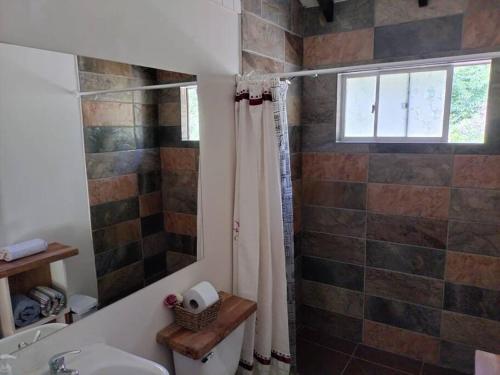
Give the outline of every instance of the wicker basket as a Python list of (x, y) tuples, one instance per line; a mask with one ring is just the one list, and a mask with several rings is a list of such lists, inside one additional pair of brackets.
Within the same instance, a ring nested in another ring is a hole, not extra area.
[(174, 307), (175, 319), (175, 323), (180, 326), (187, 329), (194, 331), (200, 331), (211, 323), (216, 320), (221, 306), (221, 296), (219, 292), (219, 300), (209, 307), (201, 312), (197, 314), (190, 312), (181, 306), (177, 305)]

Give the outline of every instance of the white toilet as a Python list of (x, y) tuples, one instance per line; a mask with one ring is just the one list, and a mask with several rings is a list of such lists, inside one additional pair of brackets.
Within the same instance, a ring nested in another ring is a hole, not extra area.
[(200, 360), (195, 360), (178, 353), (174, 351), (173, 355), (176, 375), (234, 375), (237, 370), (243, 342), (244, 330), (245, 322), (243, 322), (228, 336), (217, 345)]

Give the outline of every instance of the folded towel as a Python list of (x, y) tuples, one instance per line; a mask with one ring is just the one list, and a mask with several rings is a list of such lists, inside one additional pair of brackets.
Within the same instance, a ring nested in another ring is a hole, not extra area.
[(12, 304), (13, 312), (15, 323), (17, 327), (23, 327), (33, 323), (40, 319), (40, 307), (39, 303), (23, 295), (13, 295), (12, 298)]
[(43, 286), (38, 286), (34, 288), (35, 290), (42, 293), (46, 295), (51, 299), (52, 305), (51, 314), (57, 314), (64, 308), (66, 303), (64, 294), (57, 290), (49, 287)]
[(21, 258), (45, 251), (48, 249), (47, 241), (40, 239), (32, 239), (34, 240), (27, 241), (12, 245), (4, 247), (0, 249), (0, 258), (8, 262)]
[(53, 305), (52, 300), (49, 296), (44, 293), (39, 291), (36, 289), (32, 289), (28, 294), (29, 297), (38, 303), (39, 303), (40, 309), (41, 314), (46, 317), (52, 315), (53, 309)]

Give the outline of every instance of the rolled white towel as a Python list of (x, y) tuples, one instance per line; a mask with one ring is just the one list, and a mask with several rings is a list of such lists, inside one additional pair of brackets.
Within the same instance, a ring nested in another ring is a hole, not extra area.
[(8, 246), (6, 246), (0, 249), (0, 259), (9, 262), (21, 258), (42, 252), (48, 250), (48, 244), (46, 240), (40, 239), (31, 240)]

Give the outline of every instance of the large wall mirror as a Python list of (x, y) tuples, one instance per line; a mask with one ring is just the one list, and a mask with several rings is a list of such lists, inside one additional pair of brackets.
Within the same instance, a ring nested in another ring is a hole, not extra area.
[[(0, 183), (0, 247), (40, 237), (50, 243), (58, 242), (74, 250), (65, 254), (65, 246), (52, 244), (47, 251), (9, 262), (0, 259), (1, 289), (13, 298), (0, 308), (2, 328), (1, 353), (12, 353), (86, 316), (87, 307), (95, 300), (95, 312), (201, 259), (203, 249), (197, 244), (198, 222), (197, 208), (200, 126), (195, 72), (177, 72), (85, 56), (78, 56), (17, 46), (0, 44), (0, 147), (0, 168), (10, 179)], [(45, 303), (57, 302), (43, 286), (64, 294), (63, 307), (50, 310)], [(36, 263), (29, 266), (29, 270), (16, 268), (23, 262), (30, 263), (32, 258)], [(50, 251), (59, 251), (62, 255), (47, 260)], [(76, 300), (80, 305), (80, 313), (70, 310)], [(25, 194), (25, 199), (19, 199), (18, 194)]]

